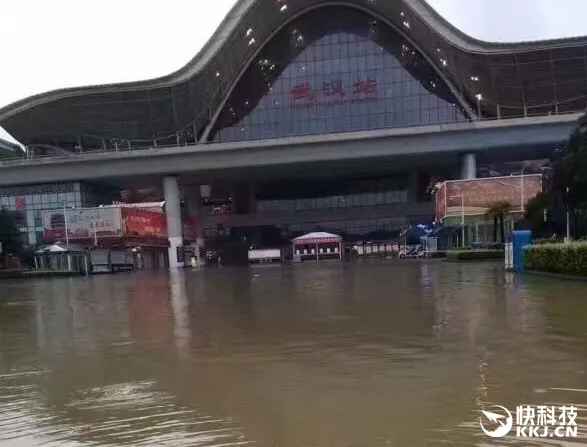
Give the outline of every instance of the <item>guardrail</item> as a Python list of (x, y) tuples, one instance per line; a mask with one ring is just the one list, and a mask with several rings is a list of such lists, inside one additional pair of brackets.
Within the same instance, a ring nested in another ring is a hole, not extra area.
[[(255, 141), (267, 143), (272, 140), (244, 140), (240, 141), (186, 144), (182, 146), (174, 145), (155, 145), (132, 147), (126, 149), (112, 150), (87, 150), (80, 152), (72, 152), (67, 154), (37, 155), (31, 154), (21, 157), (10, 157), (0, 158), (0, 168), (14, 166), (30, 164), (40, 164), (48, 162), (53, 162), (61, 160), (68, 161), (95, 156), (98, 157), (105, 155), (115, 155), (119, 156), (132, 155), (143, 152), (146, 153), (153, 153), (153, 151), (182, 147), (201, 147), (202, 149), (211, 144), (227, 144), (250, 143)], [(470, 120), (463, 122), (456, 122), (433, 124), (423, 124), (405, 127), (405, 126), (390, 127), (383, 129), (376, 129), (379, 131), (429, 127), (439, 130), (454, 130), (457, 125), (494, 122), (506, 122), (514, 120), (570, 116), (583, 114), (580, 112), (566, 112), (562, 113), (549, 115), (531, 115), (502, 118), (485, 118), (477, 120)], [(339, 135), (356, 133), (358, 132), (350, 132), (332, 133), (326, 133), (322, 135)], [(285, 138), (294, 138), (315, 137), (316, 135), (311, 134)]]

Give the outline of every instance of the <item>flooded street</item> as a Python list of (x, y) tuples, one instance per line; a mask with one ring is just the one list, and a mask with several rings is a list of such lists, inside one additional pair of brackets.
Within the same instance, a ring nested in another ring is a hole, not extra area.
[[(573, 446), (587, 444), (587, 283), (504, 274), (501, 264), (460, 264), (405, 262), (299, 264), (287, 267), (225, 268), (83, 278), (0, 282), (0, 446), (229, 446), (250, 444), (262, 447), (473, 446)], [(517, 405), (577, 405), (580, 438), (556, 442), (551, 439), (488, 438), (479, 427), (480, 411), (495, 403), (514, 411)]]

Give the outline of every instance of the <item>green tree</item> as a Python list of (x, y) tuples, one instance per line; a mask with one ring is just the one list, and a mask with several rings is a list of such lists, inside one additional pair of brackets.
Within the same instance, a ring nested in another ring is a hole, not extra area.
[(552, 208), (552, 197), (548, 194), (544, 192), (540, 192), (526, 203), (523, 218), (519, 223), (521, 227), (534, 230), (535, 236), (540, 237), (547, 237), (551, 235), (553, 230), (548, 218), (549, 212)]
[(0, 241), (2, 245), (3, 254), (13, 253), (16, 254), (22, 252), (23, 246), (20, 233), (16, 225), (16, 223), (11, 212), (2, 208), (0, 211)]
[[(566, 223), (565, 211), (568, 211), (578, 233), (585, 234), (587, 230), (587, 222), (585, 218), (587, 214), (587, 115), (584, 115), (578, 122), (576, 127), (562, 147), (556, 150), (551, 158), (550, 169), (544, 180), (544, 196), (541, 200), (542, 214), (546, 211), (550, 218), (546, 225), (557, 234), (564, 234)], [(528, 210), (535, 218), (540, 212), (536, 203), (536, 209)], [(539, 231), (537, 227), (531, 226), (535, 231)], [(528, 213), (525, 217), (531, 217)], [(535, 223), (535, 219), (529, 219)]]
[(498, 227), (500, 232), (501, 243), (505, 243), (505, 218), (511, 213), (512, 209), (512, 204), (508, 201), (497, 201), (490, 204), (486, 212), (486, 216), (493, 218), (493, 241), (497, 242), (497, 233)]

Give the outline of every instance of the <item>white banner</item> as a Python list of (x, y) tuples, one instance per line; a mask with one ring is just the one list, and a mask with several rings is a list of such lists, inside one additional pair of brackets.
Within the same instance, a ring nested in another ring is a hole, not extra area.
[(84, 209), (73, 209), (46, 211), (43, 215), (43, 224), (45, 236), (45, 242), (52, 242), (58, 239), (65, 240), (65, 231), (67, 228), (67, 236), (70, 240), (77, 239), (97, 238), (104, 237), (114, 237), (122, 235), (122, 222), (120, 208), (88, 208)]

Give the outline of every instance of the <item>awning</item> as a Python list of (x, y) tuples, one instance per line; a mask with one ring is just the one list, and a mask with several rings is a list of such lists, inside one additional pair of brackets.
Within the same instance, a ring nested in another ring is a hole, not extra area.
[(50, 245), (44, 247), (36, 251), (35, 254), (48, 254), (69, 253), (75, 253), (84, 252), (83, 248), (77, 246), (67, 245), (57, 242), (57, 243)]
[(334, 243), (338, 243), (342, 240), (341, 236), (336, 235), (331, 233), (323, 232), (312, 232), (293, 239), (293, 244), (313, 244)]

